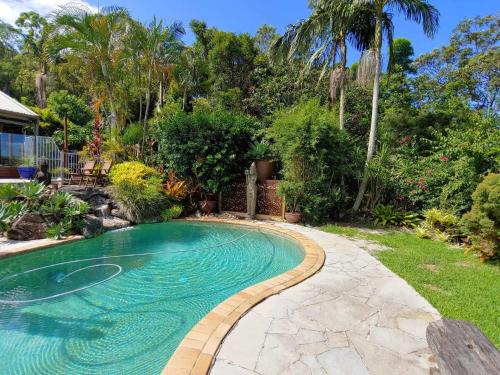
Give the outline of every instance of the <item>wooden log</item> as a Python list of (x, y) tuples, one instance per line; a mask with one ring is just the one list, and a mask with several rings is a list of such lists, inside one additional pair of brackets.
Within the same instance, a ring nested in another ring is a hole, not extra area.
[(470, 323), (466, 322), (447, 319), (443, 319), (432, 323), (427, 328), (426, 336), (429, 346), (437, 357), (441, 375), (500, 375), (500, 353), (495, 347), (477, 327)]

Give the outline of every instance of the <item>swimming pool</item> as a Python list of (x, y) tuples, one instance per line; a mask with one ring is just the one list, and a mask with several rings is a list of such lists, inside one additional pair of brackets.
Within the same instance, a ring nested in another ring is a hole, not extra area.
[(58, 246), (53, 248), (6, 259), (0, 261), (0, 374), (159, 374), (184, 336), (203, 316), (228, 297), (249, 286), (290, 270), (302, 262), (304, 253), (300, 245), (291, 238), (264, 231), (241, 226), (211, 223), (173, 222), (160, 224), (138, 226), (131, 229), (107, 233), (97, 238)]

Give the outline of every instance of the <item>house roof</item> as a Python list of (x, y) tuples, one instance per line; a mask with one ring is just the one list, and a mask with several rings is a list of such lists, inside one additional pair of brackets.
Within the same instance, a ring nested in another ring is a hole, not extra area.
[(39, 116), (33, 111), (19, 102), (13, 98), (4, 93), (5, 92), (0, 91), (0, 115), (23, 119), (32, 120), (37, 120)]

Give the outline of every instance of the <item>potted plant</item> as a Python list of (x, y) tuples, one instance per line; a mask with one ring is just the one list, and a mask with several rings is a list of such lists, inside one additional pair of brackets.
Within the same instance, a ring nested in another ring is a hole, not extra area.
[(271, 149), (269, 143), (264, 141), (259, 142), (254, 142), (249, 152), (250, 157), (254, 160), (256, 164), (257, 174), (257, 178), (258, 182), (263, 182), (270, 179), (273, 173), (274, 169), (274, 162), (271, 157)]
[(289, 181), (285, 181), (279, 184), (278, 191), (279, 195), (283, 197), (285, 201), (286, 210), (285, 214), (285, 218), (288, 223), (294, 224), (300, 222), (302, 218), (302, 215), (299, 211), (300, 206), (300, 202), (303, 196), (304, 187), (302, 183)]
[(36, 173), (38, 168), (35, 165), (33, 158), (29, 156), (26, 156), (23, 161), (22, 165), (18, 166), (17, 170), (21, 179), (25, 179), (32, 180)]

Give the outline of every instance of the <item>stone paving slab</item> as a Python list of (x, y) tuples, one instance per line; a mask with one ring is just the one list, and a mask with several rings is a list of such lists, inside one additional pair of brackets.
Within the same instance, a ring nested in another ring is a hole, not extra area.
[(439, 374), (436, 362), (426, 342), (425, 334), (428, 323), (440, 319), (440, 314), (407, 283), (389, 270), (366, 251), (366, 247), (356, 241), (310, 228), (281, 224), (274, 224), (300, 233), (312, 239), (326, 251), (326, 263), (320, 272), (298, 285), (269, 298), (253, 309), (239, 321), (223, 342), (210, 375), (297, 375), (434, 374)]

